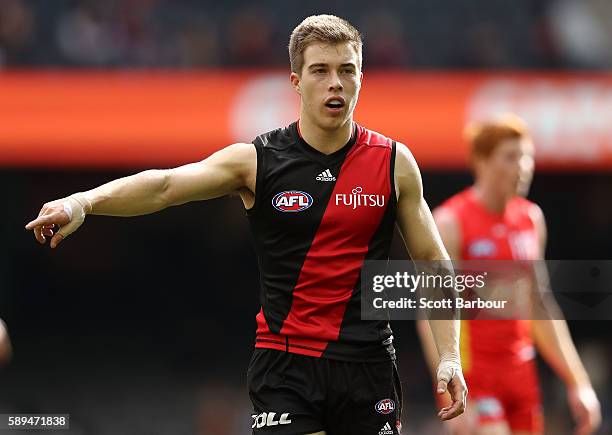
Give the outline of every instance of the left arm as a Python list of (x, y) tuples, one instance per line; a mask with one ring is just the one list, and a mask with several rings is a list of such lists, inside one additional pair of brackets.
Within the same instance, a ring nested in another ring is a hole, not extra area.
[[(438, 232), (429, 208), (423, 197), (422, 181), (418, 167), (410, 151), (404, 145), (397, 143), (395, 170), (395, 179), (398, 204), (397, 223), (405, 244), (413, 260), (446, 262), (450, 260)], [(459, 320), (454, 318), (447, 320), (433, 320), (429, 321), (439, 357), (437, 373), (437, 393), (442, 394), (448, 389), (453, 402), (450, 407), (444, 408), (438, 414), (441, 419), (446, 420), (453, 418), (463, 413), (465, 409), (467, 390), (461, 369), (459, 353)]]
[[(563, 381), (566, 385), (568, 392), (568, 403), (577, 422), (576, 434), (590, 434), (597, 430), (601, 421), (601, 414), (599, 402), (593, 389), (590, 380), (572, 340), (566, 321), (562, 319), (557, 320), (552, 319), (534, 320), (532, 324), (532, 333), (535, 344), (540, 354)], [(540, 248), (540, 259), (544, 258), (547, 235), (545, 220), (542, 212), (539, 207), (534, 209), (533, 218), (538, 233)], [(543, 299), (542, 302), (550, 306), (548, 311), (561, 312), (553, 301)]]

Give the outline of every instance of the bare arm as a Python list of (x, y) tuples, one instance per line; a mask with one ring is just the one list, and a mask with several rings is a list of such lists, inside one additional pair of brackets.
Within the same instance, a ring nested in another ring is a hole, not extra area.
[(554, 320), (535, 320), (533, 323), (533, 337), (539, 352), (551, 367), (564, 382), (568, 388), (572, 388), (584, 386), (590, 387), (590, 380), (573, 343), (567, 324), (565, 320)]
[[(451, 259), (458, 259), (461, 255), (461, 239), (460, 226), (453, 212), (447, 209), (439, 208), (433, 211), (433, 217), (438, 230), (444, 245)], [(418, 320), (416, 325), (426, 362), (434, 379), (436, 379), (436, 373), (440, 358), (435, 343), (430, 323), (435, 321)], [(440, 396), (438, 403), (447, 404), (448, 398), (446, 397)]]
[[(418, 167), (412, 155), (404, 145), (398, 143), (397, 148), (395, 171), (396, 190), (398, 194), (398, 210), (397, 223), (407, 248), (413, 260), (438, 261), (450, 260), (445, 249), (428, 206), (423, 197), (422, 181)], [(447, 320), (430, 320), (430, 325), (436, 350), (439, 356), (436, 373), (438, 382), (438, 392), (442, 394), (447, 390), (447, 386), (453, 400), (451, 407), (440, 410), (439, 416), (444, 420), (452, 418), (464, 412), (467, 390), (460, 368), (459, 347), (459, 322), (456, 318)]]
[(398, 198), (398, 212), (397, 223), (404, 242), (413, 260), (433, 261), (438, 260), (449, 260), (448, 254), (443, 244), (429, 208), (423, 196), (423, 187), (419, 169), (410, 151), (403, 145), (398, 143), (395, 168), (395, 179)]
[[(578, 424), (576, 432), (580, 434), (591, 434), (599, 427), (601, 419), (600, 406), (587, 373), (573, 342), (565, 319), (552, 319), (534, 320), (532, 324), (532, 335), (537, 348), (541, 355), (567, 386), (568, 392), (568, 399), (571, 410)], [(544, 259), (547, 236), (546, 224), (543, 213), (538, 207), (533, 210), (533, 219), (538, 233), (540, 248), (540, 259)], [(549, 306), (547, 312), (561, 313), (553, 300), (547, 299), (542, 299), (543, 303)], [(543, 278), (548, 280), (548, 275)]]
[(255, 149), (252, 144), (234, 144), (215, 153), (203, 161), (165, 170), (148, 170), (132, 176), (116, 180), (84, 193), (85, 197), (90, 201), (92, 207), (90, 214), (118, 216), (132, 216), (152, 213), (167, 207), (194, 201), (215, 198), (234, 192), (252, 183), (254, 192), (254, 179), (256, 160)]
[[(455, 259), (460, 258), (461, 248), (461, 242), (460, 227), (453, 213), (449, 210), (437, 208), (433, 213), (433, 217), (442, 241), (451, 259)], [(432, 375), (435, 376), (438, 363), (439, 357), (430, 326), (422, 319), (417, 322), (417, 331), (419, 335), (427, 364), (432, 372)]]
[(416, 323), (417, 332), (419, 336), (425, 360), (426, 363), (430, 371), (431, 377), (435, 380), (437, 368), (439, 361), (439, 356), (438, 352), (429, 322), (428, 320), (417, 320)]
[[(453, 213), (449, 210), (439, 208), (433, 211), (433, 218), (443, 243), (451, 259), (455, 259), (460, 258), (461, 246), (461, 242), (460, 227)], [(417, 320), (417, 332), (420, 339), (426, 362), (434, 378), (436, 375), (437, 366), (439, 362), (439, 356), (430, 325), (428, 321)]]
[[(115, 180), (89, 191), (77, 193), (68, 197), (53, 201), (44, 205), (37, 219), (27, 224), (26, 229), (33, 230), (39, 243), (45, 243), (46, 237), (51, 237), (51, 248), (55, 247), (65, 237), (76, 230), (82, 223), (86, 214), (93, 214), (115, 216), (134, 216), (152, 213), (174, 205), (182, 204), (191, 201), (209, 199), (240, 191), (244, 198), (253, 197), (255, 188), (256, 164), (256, 152), (253, 144), (234, 144), (215, 153), (203, 161), (167, 170), (149, 170), (127, 177)], [(53, 236), (52, 228), (57, 225), (63, 227)]]
[(4, 322), (0, 319), (0, 366), (4, 365), (11, 359), (12, 353), (12, 348), (8, 333), (5, 326)]

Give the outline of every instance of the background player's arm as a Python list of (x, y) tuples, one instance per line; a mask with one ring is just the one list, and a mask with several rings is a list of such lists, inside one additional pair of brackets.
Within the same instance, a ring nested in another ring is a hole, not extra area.
[(4, 322), (0, 318), (0, 366), (6, 364), (10, 359), (12, 355), (12, 348), (9, 336)]
[[(215, 153), (203, 161), (165, 170), (147, 170), (134, 175), (112, 181), (99, 187), (45, 204), (39, 214), (38, 218), (28, 224), (25, 229), (32, 229), (39, 243), (45, 243), (47, 237), (52, 236), (51, 247), (55, 247), (61, 240), (74, 231), (81, 225), (86, 214), (93, 214), (115, 216), (134, 216), (152, 213), (174, 205), (182, 204), (191, 201), (208, 199), (239, 191), (244, 195), (254, 197), (256, 170), (256, 152), (253, 144), (234, 144)], [(53, 236), (52, 228), (56, 225), (63, 227)]]
[[(534, 341), (539, 352), (546, 361), (566, 384), (568, 391), (568, 400), (570, 408), (577, 423), (576, 434), (584, 435), (592, 433), (599, 427), (601, 420), (601, 413), (599, 403), (588, 376), (573, 342), (569, 329), (565, 320), (552, 318), (541, 320), (534, 320), (532, 324), (532, 333)], [(540, 259), (544, 259), (547, 236), (546, 223), (540, 207), (534, 206), (533, 218), (539, 238), (540, 246)], [(554, 300), (542, 298), (541, 302), (545, 304), (546, 313), (561, 313)], [(547, 271), (543, 270), (539, 272), (547, 275), (541, 278), (548, 281)]]
[[(423, 197), (422, 181), (418, 167), (412, 155), (404, 145), (397, 143), (395, 170), (395, 179), (398, 204), (397, 223), (406, 246), (413, 260), (436, 261), (450, 260), (448, 256), (436, 227), (428, 206)], [(436, 373), (438, 384), (438, 392), (442, 394), (448, 389), (453, 400), (452, 406), (441, 409), (439, 415), (444, 421), (464, 413), (467, 391), (461, 370), (459, 354), (459, 323), (457, 319), (448, 320), (431, 320), (430, 324), (435, 345), (439, 356)]]

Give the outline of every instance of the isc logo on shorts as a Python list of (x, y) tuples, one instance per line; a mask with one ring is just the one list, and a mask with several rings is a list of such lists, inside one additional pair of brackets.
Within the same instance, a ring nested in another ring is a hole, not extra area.
[(489, 418), (501, 418), (504, 413), (503, 406), (497, 398), (493, 397), (483, 397), (475, 399), (476, 411), (479, 416)]
[(272, 200), (272, 204), (274, 208), (282, 212), (299, 212), (307, 209), (313, 204), (313, 200), (312, 196), (305, 192), (301, 191), (292, 190), (290, 191), (286, 191), (276, 194)]
[(375, 405), (375, 409), (377, 413), (384, 414), (388, 414), (392, 413), (395, 409), (395, 404), (393, 400), (389, 399), (384, 399), (380, 401)]
[(289, 417), (290, 413), (282, 413), (279, 418), (276, 417), (277, 413), (273, 412), (264, 412), (258, 415), (252, 413), (253, 423), (252, 428), (260, 428), (268, 426), (285, 425), (291, 424), (291, 420)]

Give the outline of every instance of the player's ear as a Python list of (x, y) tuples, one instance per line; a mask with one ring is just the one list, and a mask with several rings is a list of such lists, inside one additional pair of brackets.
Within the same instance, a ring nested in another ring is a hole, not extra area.
[(294, 72), (293, 71), (290, 75), (290, 79), (292, 86), (297, 93), (301, 95), (300, 82), (300, 78), (298, 74)]

